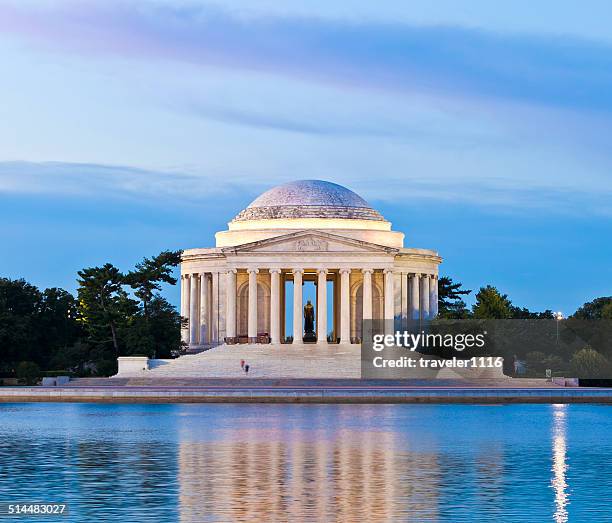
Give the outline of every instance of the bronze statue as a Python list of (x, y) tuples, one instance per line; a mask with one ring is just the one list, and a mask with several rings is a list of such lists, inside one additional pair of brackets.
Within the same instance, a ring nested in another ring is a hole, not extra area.
[(314, 329), (314, 307), (309, 299), (304, 307), (304, 329), (305, 333), (303, 341), (316, 341), (316, 335)]

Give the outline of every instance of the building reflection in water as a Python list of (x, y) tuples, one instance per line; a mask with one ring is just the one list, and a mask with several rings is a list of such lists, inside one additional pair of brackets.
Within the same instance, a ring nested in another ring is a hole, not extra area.
[(321, 415), (332, 416), (334, 420), (316, 419), (311, 427), (287, 428), (279, 418), (277, 426), (244, 428), (229, 431), (221, 438), (208, 441), (196, 441), (192, 438), (182, 436), (179, 451), (179, 511), (182, 521), (228, 520), (237, 521), (388, 521), (400, 519), (437, 519), (439, 482), (441, 478), (436, 455), (432, 453), (400, 451), (394, 431), (374, 428), (355, 430), (330, 428), (346, 426), (340, 417), (350, 416), (347, 422), (363, 416), (363, 427), (372, 413), (369, 409), (343, 411), (339, 409)]
[(185, 406), (10, 404), (0, 407), (0, 469), (7, 480), (0, 483), (0, 499), (48, 499), (69, 503), (72, 518), (81, 521), (198, 522), (215, 521), (446, 521), (612, 521), (612, 510), (604, 494), (612, 489), (612, 447), (608, 438), (612, 425), (608, 407), (596, 405), (438, 406), (267, 406), (197, 405)]
[(555, 494), (555, 511), (553, 517), (557, 523), (564, 523), (568, 521), (568, 515), (567, 506), (569, 502), (568, 487), (566, 477), (567, 466), (566, 459), (567, 452), (566, 439), (567, 413), (567, 405), (563, 404), (556, 404), (552, 406), (553, 410), (552, 443), (552, 470), (553, 476), (551, 481), (551, 485)]

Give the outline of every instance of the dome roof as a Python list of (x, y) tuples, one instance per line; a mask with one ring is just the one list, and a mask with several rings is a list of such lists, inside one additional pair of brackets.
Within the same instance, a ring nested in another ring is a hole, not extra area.
[(334, 218), (385, 221), (381, 214), (370, 207), (366, 201), (354, 192), (338, 184), (320, 180), (300, 180), (277, 186), (263, 193), (235, 217), (233, 221), (242, 221), (268, 219), (315, 218)]

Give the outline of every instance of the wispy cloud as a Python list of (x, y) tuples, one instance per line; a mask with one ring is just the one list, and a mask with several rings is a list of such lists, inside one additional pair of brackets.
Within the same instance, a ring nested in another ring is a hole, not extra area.
[(208, 178), (204, 184), (199, 176), (188, 174), (156, 171), (127, 166), (58, 162), (0, 162), (0, 194), (42, 194), (84, 198), (98, 198), (152, 200), (179, 199), (187, 203), (206, 197), (210, 197), (232, 190), (233, 186), (230, 180), (226, 187), (221, 181), (215, 183), (214, 177)]
[(600, 217), (607, 219), (612, 218), (612, 208), (609, 203), (612, 199), (612, 190), (603, 190), (596, 192), (584, 187), (556, 187), (537, 183), (527, 184), (505, 180), (466, 180), (449, 180), (442, 183), (432, 180), (410, 180), (408, 184), (402, 181), (392, 181), (372, 187), (374, 197), (384, 205), (396, 205), (401, 202), (431, 202), (431, 212), (454, 205), (465, 205), (473, 209), (483, 209), (491, 211), (498, 215), (512, 214), (516, 215), (543, 212), (549, 216)]
[(342, 134), (361, 135), (389, 135), (389, 131), (383, 129), (363, 128), (357, 128), (353, 125), (345, 126), (327, 122), (320, 122), (304, 119), (292, 118), (286, 115), (275, 114), (271, 111), (252, 111), (230, 107), (223, 107), (193, 103), (187, 105), (186, 109), (190, 115), (219, 122), (266, 129), (271, 129), (303, 134), (330, 135)]
[[(204, 206), (209, 201), (226, 198), (237, 209), (228, 209), (227, 220), (240, 210), (238, 206), (246, 206), (253, 197), (281, 180), (274, 182), (251, 181), (248, 194), (244, 189), (245, 180), (228, 174), (214, 178), (204, 175), (154, 171), (125, 166), (52, 162), (0, 162), (0, 195), (23, 194), (58, 195), (83, 199), (125, 200), (151, 203), (162, 202), (165, 207), (191, 205)], [(476, 208), (493, 209), (497, 212), (520, 212), (541, 210), (559, 214), (612, 216), (612, 210), (609, 205), (612, 195), (609, 190), (594, 192), (587, 189), (522, 184), (505, 180), (445, 180), (443, 184), (438, 180), (417, 176), (373, 181), (358, 181), (351, 187), (372, 203), (378, 203), (383, 211), (386, 205), (396, 205), (412, 201), (421, 203), (432, 202), (432, 213), (438, 205), (467, 204)]]
[(391, 118), (377, 121), (368, 120), (356, 121), (356, 118), (348, 118), (336, 115), (330, 107), (329, 114), (321, 116), (316, 114), (312, 111), (308, 114), (285, 111), (277, 111), (274, 107), (248, 108), (240, 108), (227, 105), (213, 104), (200, 101), (195, 101), (177, 104), (178, 110), (184, 112), (193, 117), (200, 117), (208, 121), (215, 121), (235, 125), (310, 135), (389, 138), (396, 138), (412, 136), (418, 133), (427, 134), (427, 130), (422, 128), (418, 129), (406, 122), (395, 121)]
[(4, 31), (77, 53), (110, 55), (150, 60), (172, 60), (196, 64), (265, 71), (322, 82), (331, 82), (353, 87), (405, 91), (450, 92), (467, 96), (504, 98), (560, 107), (609, 111), (612, 107), (612, 49), (609, 45), (568, 37), (505, 35), (456, 27), (419, 27), (403, 24), (290, 17), (242, 17), (211, 7), (176, 7), (156, 3), (108, 1), (103, 2), (51, 4), (37, 9), (16, 3), (0, 6), (0, 28)]

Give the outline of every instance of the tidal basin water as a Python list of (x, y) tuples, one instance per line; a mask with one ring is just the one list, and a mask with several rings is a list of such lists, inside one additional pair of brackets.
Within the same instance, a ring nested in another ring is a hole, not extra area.
[(60, 502), (69, 504), (70, 516), (31, 519), (37, 521), (122, 521), (126, 522), (285, 521), (506, 521), (612, 521), (612, 408), (598, 405), (514, 405), (510, 406), (416, 405), (128, 405), (32, 403), (0, 405), (0, 502)]

